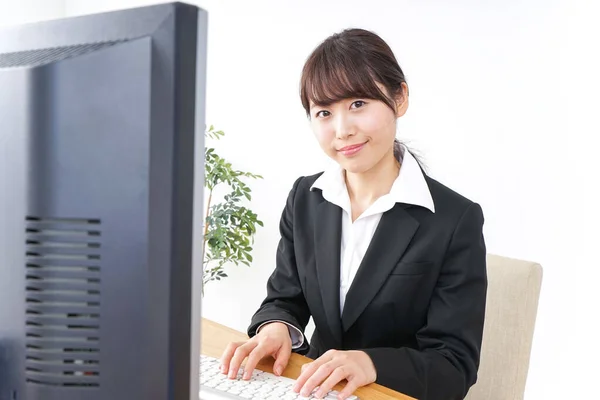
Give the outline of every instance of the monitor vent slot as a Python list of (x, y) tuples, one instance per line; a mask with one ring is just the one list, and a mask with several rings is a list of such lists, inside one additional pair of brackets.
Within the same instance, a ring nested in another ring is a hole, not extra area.
[(31, 50), (18, 52), (4, 53), (0, 53), (0, 68), (33, 67), (51, 63), (79, 56), (111, 46), (119, 42), (113, 41), (111, 42), (105, 42), (85, 44), (45, 49)]
[(101, 252), (101, 222), (97, 219), (68, 219), (27, 217), (25, 222), (26, 240), (26, 378), (29, 383), (47, 386), (70, 387), (100, 387), (100, 352)]

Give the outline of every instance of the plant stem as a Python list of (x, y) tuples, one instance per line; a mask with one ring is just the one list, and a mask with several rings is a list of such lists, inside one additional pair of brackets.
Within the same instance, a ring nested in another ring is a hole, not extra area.
[[(205, 223), (203, 239), (202, 255), (203, 259), (207, 256), (205, 254), (206, 248), (207, 237), (208, 227), (208, 223), (207, 221), (209, 216), (209, 212), (211, 204), (212, 198), (212, 190), (210, 190), (209, 195), (208, 202), (206, 210), (205, 219)], [(203, 264), (204, 266), (204, 261)]]
[(202, 288), (202, 297), (204, 294), (204, 260), (206, 257), (205, 250), (206, 252), (207, 235), (208, 229), (208, 225), (207, 221), (209, 214), (210, 207), (212, 199), (212, 190), (210, 190), (209, 195), (208, 202), (206, 210), (204, 223), (205, 223), (203, 238), (202, 255), (203, 260), (202, 261), (202, 266), (203, 270), (202, 273), (203, 277)]

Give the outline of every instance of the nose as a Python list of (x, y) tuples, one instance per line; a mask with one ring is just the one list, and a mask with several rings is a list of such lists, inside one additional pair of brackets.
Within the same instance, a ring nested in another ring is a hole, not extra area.
[(338, 113), (335, 118), (335, 124), (334, 122), (336, 138), (342, 140), (344, 140), (351, 136), (355, 135), (355, 128), (350, 117), (343, 113)]

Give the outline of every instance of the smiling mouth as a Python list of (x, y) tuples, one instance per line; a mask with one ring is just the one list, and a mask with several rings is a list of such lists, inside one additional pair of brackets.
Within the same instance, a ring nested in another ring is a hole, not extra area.
[(350, 156), (354, 155), (360, 151), (363, 148), (367, 142), (363, 142), (365, 143), (359, 144), (346, 146), (338, 150), (338, 152), (346, 156)]
[(353, 145), (349, 145), (342, 148), (337, 151), (348, 151), (355, 150), (362, 147), (366, 142), (362, 143)]

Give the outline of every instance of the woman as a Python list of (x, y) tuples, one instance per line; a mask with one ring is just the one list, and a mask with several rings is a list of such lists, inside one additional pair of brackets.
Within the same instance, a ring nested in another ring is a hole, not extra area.
[[(344, 399), (361, 386), (375, 382), (422, 400), (463, 399), (476, 380), (482, 336), (487, 285), (485, 247), (482, 231), (484, 220), (481, 207), (427, 176), (411, 153), (395, 139), (397, 119), (405, 114), (408, 106), (408, 88), (402, 71), (388, 45), (374, 33), (359, 29), (349, 29), (328, 38), (314, 50), (304, 66), (301, 82), (301, 99), (315, 135), (323, 151), (337, 163), (337, 167), (319, 174), (297, 179), (289, 195), (280, 222), (281, 239), (277, 250), (276, 267), (267, 284), (267, 297), (251, 320), (248, 342), (230, 344), (222, 356), (222, 372), (234, 378), (244, 358), (248, 357), (244, 378), (248, 379), (259, 360), (267, 356), (275, 357), (274, 372), (281, 375), (293, 350), (316, 360), (303, 368), (294, 390), (306, 396), (319, 386), (315, 396), (321, 397), (344, 378), (348, 382), (338, 398)], [(312, 315), (316, 330), (309, 343), (302, 333)]]

